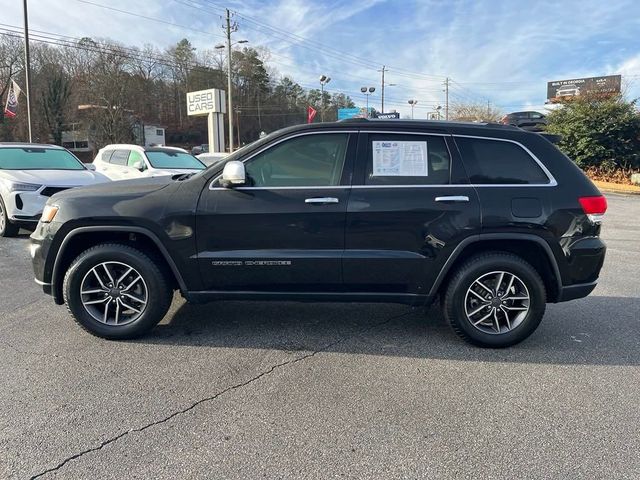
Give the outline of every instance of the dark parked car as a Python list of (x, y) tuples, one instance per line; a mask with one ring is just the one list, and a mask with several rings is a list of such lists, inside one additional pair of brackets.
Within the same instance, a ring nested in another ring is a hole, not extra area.
[(175, 288), (190, 302), (230, 299), (257, 300), (392, 302), (421, 306), (439, 298), (447, 319), (462, 338), (480, 346), (503, 347), (522, 341), (534, 331), (542, 319), (546, 304), (584, 297), (594, 289), (605, 255), (605, 246), (598, 236), (607, 201), (585, 175), (544, 136), (506, 125), (361, 119), (291, 127), (274, 133), (230, 155), (224, 163), (196, 174), (125, 181), (60, 193), (51, 198), (30, 241), (36, 280), (59, 304), (66, 303), (74, 319), (92, 334), (111, 339), (131, 338), (148, 332), (166, 314)]
[(523, 129), (531, 131), (542, 131), (547, 124), (546, 116), (536, 111), (526, 111), (522, 112), (516, 112), (508, 114), (500, 120), (504, 124), (516, 126)]

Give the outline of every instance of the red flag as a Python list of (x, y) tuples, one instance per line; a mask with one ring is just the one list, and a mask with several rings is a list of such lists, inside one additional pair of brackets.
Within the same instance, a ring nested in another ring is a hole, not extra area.
[(308, 105), (307, 112), (307, 118), (308, 122), (306, 123), (312, 123), (315, 117), (317, 112), (313, 107), (309, 106)]

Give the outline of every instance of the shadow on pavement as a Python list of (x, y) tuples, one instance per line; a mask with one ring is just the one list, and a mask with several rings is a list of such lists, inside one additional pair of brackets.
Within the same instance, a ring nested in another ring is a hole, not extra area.
[(271, 349), (287, 351), (321, 351), (350, 354), (365, 354), (404, 357), (482, 362), (506, 362), (572, 365), (640, 365), (640, 298), (593, 296), (581, 300), (548, 306), (546, 315), (537, 331), (526, 341), (510, 349), (494, 350), (477, 348), (466, 344), (452, 332), (435, 304), (428, 310), (388, 304), (309, 304), (286, 302), (220, 302), (203, 305), (191, 305), (180, 301), (177, 309), (149, 334), (136, 342), (145, 343), (195, 346), (205, 348), (228, 348)]

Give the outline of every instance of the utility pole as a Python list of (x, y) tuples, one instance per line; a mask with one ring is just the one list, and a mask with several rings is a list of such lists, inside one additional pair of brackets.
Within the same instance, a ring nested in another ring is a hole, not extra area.
[(445, 120), (449, 121), (449, 87), (450, 81), (449, 77), (446, 77), (446, 79), (444, 83), (445, 89)]
[(381, 73), (381, 113), (384, 113), (384, 100), (385, 80), (385, 75), (386, 67), (384, 64), (381, 70), (379, 70)]
[(237, 31), (237, 23), (231, 21), (231, 12), (227, 7), (226, 12), (226, 25), (225, 29), (227, 38), (227, 73), (228, 77), (227, 94), (227, 111), (228, 119), (229, 141), (229, 153), (233, 153), (234, 149), (233, 117), (232, 96), (232, 70), (231, 66), (232, 58), (232, 52), (231, 33)]
[(28, 140), (30, 144), (32, 140), (31, 111), (31, 104), (30, 102), (31, 98), (30, 91), (31, 93), (30, 70), (30, 58), (28, 24), (28, 17), (27, 0), (23, 0), (24, 26), (24, 43), (25, 65), (25, 77), (27, 112), (28, 134)]

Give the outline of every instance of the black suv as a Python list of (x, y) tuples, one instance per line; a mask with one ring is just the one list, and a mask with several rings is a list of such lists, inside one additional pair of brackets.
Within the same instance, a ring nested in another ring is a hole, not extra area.
[(607, 201), (581, 171), (546, 138), (508, 125), (360, 119), (284, 128), (234, 153), (224, 162), (196, 174), (117, 182), (66, 191), (52, 196), (30, 241), (37, 283), (60, 304), (65, 303), (76, 321), (92, 334), (111, 339), (133, 338), (150, 330), (167, 312), (175, 288), (191, 303), (224, 299), (260, 300), (392, 302), (422, 306), (439, 297), (448, 321), (462, 338), (480, 346), (502, 347), (514, 344), (529, 336), (541, 321), (547, 302), (560, 302), (586, 296), (594, 289), (605, 255), (605, 246), (598, 236)]
[(534, 111), (526, 111), (522, 112), (509, 113), (500, 120), (504, 124), (516, 126), (529, 131), (543, 131), (548, 122), (544, 114)]

